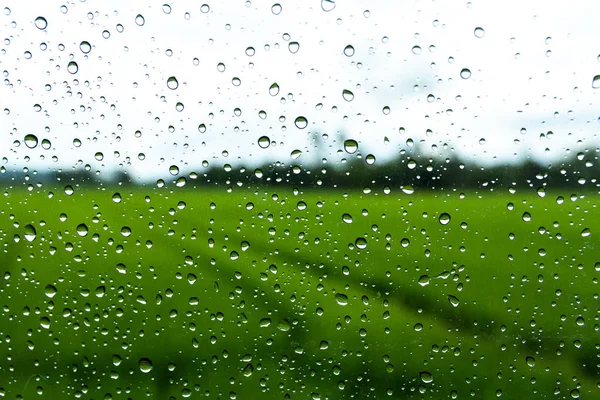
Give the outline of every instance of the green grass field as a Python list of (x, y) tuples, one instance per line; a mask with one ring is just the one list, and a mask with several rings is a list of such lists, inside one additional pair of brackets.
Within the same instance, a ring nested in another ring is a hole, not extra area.
[[(598, 277), (600, 269), (597, 194), (548, 193), (543, 199), (533, 191), (515, 193), (419, 191), (409, 195), (401, 191), (364, 193), (361, 189), (336, 190), (251, 189), (247, 188), (144, 188), (76, 189), (72, 195), (46, 188), (5, 190), (0, 207), (1, 245), (0, 398), (87, 398), (92, 399), (168, 397), (333, 399), (350, 398), (509, 398), (600, 398)], [(112, 200), (119, 191), (121, 202)]]

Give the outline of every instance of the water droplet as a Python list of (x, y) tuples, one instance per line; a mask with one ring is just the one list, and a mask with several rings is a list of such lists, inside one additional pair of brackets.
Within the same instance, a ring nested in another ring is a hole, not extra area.
[(173, 76), (172, 76), (167, 79), (167, 87), (172, 90), (176, 90), (178, 88), (179, 84), (177, 79)]
[(255, 49), (252, 47), (247, 47), (245, 51), (245, 52), (247, 56), (251, 57), (255, 55)]
[(433, 378), (432, 374), (426, 371), (424, 371), (419, 373), (420, 378), (423, 383), (429, 383), (433, 382)]
[(401, 187), (403, 192), (406, 194), (413, 194), (415, 190), (413, 186), (411, 185), (406, 185)]
[(535, 359), (532, 357), (528, 356), (527, 358), (526, 356), (526, 364), (530, 367), (534, 367), (536, 363)]
[(269, 137), (265, 136), (261, 136), (258, 140), (258, 143), (259, 147), (265, 149), (269, 147), (271, 142)]
[(306, 202), (302, 201), (299, 201), (297, 204), (297, 209), (301, 211), (302, 211), (306, 210), (307, 206)]
[(367, 240), (361, 237), (360, 237), (356, 239), (355, 244), (358, 249), (365, 249), (367, 246)]
[(288, 48), (289, 50), (292, 54), (296, 54), (299, 50), (300, 46), (298, 42), (291, 42), (288, 44)]
[(259, 326), (263, 328), (265, 328), (271, 325), (272, 322), (270, 318), (264, 318), (259, 321)]
[(591, 232), (589, 228), (586, 228), (581, 231), (581, 236), (583, 237), (587, 237), (591, 235)]
[(50, 284), (47, 284), (44, 290), (45, 295), (49, 298), (53, 298), (57, 293), (57, 288), (54, 286)]
[(242, 372), (245, 377), (250, 377), (253, 373), (253, 368), (252, 364), (247, 364), (245, 368), (244, 368)]
[(114, 193), (112, 197), (112, 201), (116, 203), (120, 203), (122, 201), (122, 197), (121, 197), (120, 193), (116, 192), (117, 193)]
[(48, 24), (46, 19), (44, 17), (40, 16), (39, 16), (35, 19), (34, 23), (37, 28), (41, 30), (42, 30), (46, 29)]
[(163, 4), (162, 9), (165, 14), (170, 14), (172, 9), (171, 10), (171, 6), (167, 4)]
[(483, 38), (485, 36), (485, 32), (483, 28), (479, 27), (476, 27), (474, 31), (474, 33), (475, 37), (479, 38)]
[(600, 87), (600, 75), (595, 75), (592, 82), (592, 88), (597, 89), (599, 89)]
[(280, 90), (280, 88), (278, 84), (277, 83), (273, 83), (269, 88), (269, 94), (272, 96), (277, 96)]
[(152, 371), (153, 367), (152, 361), (150, 359), (146, 358), (141, 358), (138, 363), (140, 371), (144, 373), (149, 373)]
[(76, 74), (78, 71), (78, 64), (74, 61), (70, 61), (67, 66), (67, 71), (71, 74)]
[(351, 215), (346, 213), (342, 215), (342, 219), (344, 223), (351, 224), (353, 221), (353, 219)]
[(78, 225), (76, 229), (78, 235), (82, 237), (87, 236), (87, 235), (89, 231), (87, 225), (83, 223), (82, 223)]
[(88, 54), (91, 50), (91, 45), (90, 43), (86, 41), (82, 41), (79, 46), (81, 51), (85, 54)]
[(522, 220), (525, 222), (530, 222), (532, 218), (530, 213), (528, 212), (524, 212), (522, 216)]
[(34, 241), (36, 239), (37, 233), (35, 227), (31, 224), (26, 224), (24, 228), (24, 236), (27, 241), (30, 242)]
[(343, 99), (349, 102), (353, 100), (354, 99), (354, 95), (350, 90), (344, 89), (342, 95)]
[(129, 237), (130, 236), (132, 232), (131, 228), (127, 226), (123, 226), (121, 229), (121, 232), (122, 236), (127, 237)]
[(348, 45), (344, 48), (343, 53), (344, 51), (344, 55), (348, 56), (346, 57), (351, 57), (355, 54), (355, 50), (353, 46), (352, 45)]
[(421, 54), (422, 50), (420, 46), (416, 45), (412, 47), (412, 53), (416, 55), (417, 55)]
[(447, 213), (442, 213), (441, 215), (440, 213), (439, 220), (440, 224), (445, 225), (446, 225), (450, 222), (451, 218), (449, 214)]
[(296, 118), (294, 122), (296, 127), (299, 129), (305, 129), (308, 125), (308, 121), (305, 117), (301, 116), (300, 116)]
[(274, 15), (278, 15), (280, 14), (282, 10), (282, 6), (278, 3), (276, 3), (272, 5), (271, 10)]
[(295, 150), (293, 150), (290, 155), (293, 160), (295, 160), (299, 158), (302, 154), (302, 151), (297, 149)]
[(467, 68), (463, 68), (460, 72), (460, 74), (461, 78), (465, 79), (469, 79), (471, 76), (471, 71), (468, 69)]
[(418, 281), (419, 285), (423, 286), (427, 286), (430, 282), (430, 277), (427, 275), (422, 275), (419, 279)]
[(321, 0), (321, 7), (323, 11), (328, 12), (332, 11), (336, 6), (336, 2), (333, 0)]
[(145, 19), (142, 14), (138, 14), (135, 18), (135, 22), (137, 24), (135, 25), (142, 26), (145, 24)]
[(210, 11), (210, 6), (207, 4), (203, 4), (200, 8), (200, 10), (201, 12), (206, 14), (207, 13)]
[(335, 301), (340, 305), (344, 306), (348, 304), (348, 297), (344, 294), (340, 293), (336, 293), (335, 296)]
[(174, 176), (178, 175), (179, 174), (179, 170), (178, 166), (174, 165), (171, 165), (169, 168), (169, 173)]
[(400, 243), (403, 248), (407, 248), (410, 244), (410, 240), (408, 238), (405, 238), (401, 239)]
[(38, 144), (38, 139), (35, 135), (31, 134), (27, 134), (24, 138), (25, 145), (29, 148), (35, 148)]
[(354, 154), (358, 149), (358, 143), (356, 140), (350, 139), (348, 139), (344, 141), (344, 150), (349, 154)]
[(460, 303), (459, 299), (456, 297), (452, 295), (448, 295), (448, 299), (450, 303), (453, 307), (458, 307)]

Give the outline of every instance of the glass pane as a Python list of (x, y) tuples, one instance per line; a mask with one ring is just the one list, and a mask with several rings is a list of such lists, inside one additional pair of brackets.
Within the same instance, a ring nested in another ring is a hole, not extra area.
[(333, 399), (352, 398), (600, 398), (599, 369), (598, 258), (598, 152), (600, 65), (598, 5), (591, 0), (568, 7), (559, 2), (368, 2), (327, 0), (266, 2), (56, 2), (8, 0), (2, 5), (0, 60), (3, 82), (0, 91), (0, 274), (0, 398), (176, 399), (192, 397)]

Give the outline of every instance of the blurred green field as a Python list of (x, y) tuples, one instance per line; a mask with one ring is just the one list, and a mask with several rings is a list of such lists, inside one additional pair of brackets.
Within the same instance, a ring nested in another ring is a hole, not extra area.
[(291, 188), (122, 188), (76, 189), (72, 195), (46, 188), (5, 190), (0, 207), (1, 244), (0, 395), (9, 398), (171, 398), (296, 398), (300, 399), (387, 398), (600, 398), (598, 278), (600, 268), (597, 193), (549, 193), (543, 198), (532, 192), (393, 192), (351, 190), (295, 190)]

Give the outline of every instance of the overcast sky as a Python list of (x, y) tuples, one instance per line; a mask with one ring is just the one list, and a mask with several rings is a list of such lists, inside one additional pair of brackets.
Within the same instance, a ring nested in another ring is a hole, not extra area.
[[(171, 165), (200, 172), (203, 159), (214, 165), (254, 165), (268, 160), (299, 164), (312, 162), (324, 154), (314, 151), (314, 140), (324, 141), (333, 162), (341, 157), (372, 154), (381, 162), (398, 154), (411, 140), (434, 154), (446, 149), (483, 164), (515, 162), (530, 157), (549, 163), (567, 155), (567, 149), (597, 151), (599, 126), (598, 88), (593, 88), (593, 78), (600, 73), (600, 3), (596, 1), (367, 1), (278, 1), (207, 1), (207, 8), (194, 1), (175, 2), (109, 1), (68, 2), (7, 0), (0, 16), (0, 65), (5, 83), (0, 87), (0, 155), (6, 168), (48, 170), (88, 164), (106, 174), (121, 166), (142, 179), (167, 174)], [(340, 137), (356, 139), (359, 153), (345, 155)], [(271, 140), (269, 147), (258, 145), (263, 135)], [(175, 77), (179, 86), (169, 89), (168, 78)], [(294, 121), (303, 116), (308, 122), (306, 128)], [(303, 152), (295, 161), (290, 155), (296, 149)], [(39, 143), (24, 140), (27, 135), (35, 135)]]

